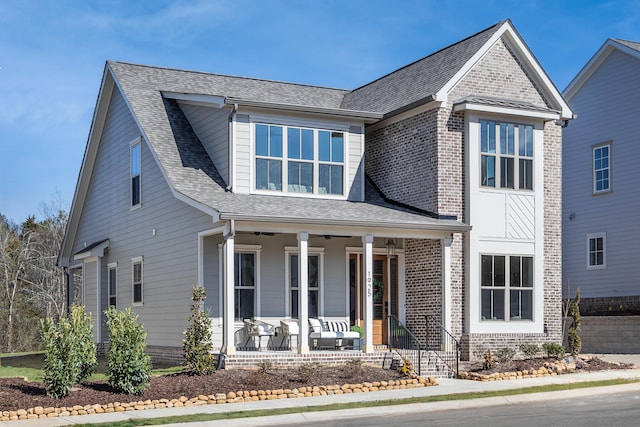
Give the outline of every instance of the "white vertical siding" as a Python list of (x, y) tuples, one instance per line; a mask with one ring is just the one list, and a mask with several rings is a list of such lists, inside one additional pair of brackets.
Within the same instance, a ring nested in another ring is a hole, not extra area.
[(180, 107), (190, 123), (194, 131), (203, 145), (226, 184), (230, 184), (229, 171), (229, 130), (228, 122), (229, 110), (184, 104), (180, 104)]
[(248, 194), (251, 190), (251, 164), (252, 160), (251, 145), (251, 126), (247, 115), (236, 115), (235, 146), (236, 161), (235, 168), (235, 185), (234, 192)]
[(83, 295), (85, 310), (91, 317), (93, 322), (93, 329), (92, 329), (94, 340), (97, 340), (98, 323), (98, 319), (100, 319), (100, 315), (97, 304), (97, 261), (95, 261), (84, 263), (84, 277), (83, 275), (84, 284)]
[(347, 138), (347, 162), (349, 171), (347, 189), (348, 199), (352, 201), (360, 201), (364, 200), (364, 193), (363, 189), (364, 183), (364, 148), (363, 143), (364, 135), (362, 126), (351, 126)]
[[(616, 50), (605, 61), (569, 102), (578, 117), (563, 131), (563, 289), (565, 296), (572, 296), (579, 286), (584, 297), (629, 296), (640, 295), (638, 280), (640, 273), (640, 229), (637, 225), (638, 212), (640, 208), (640, 189), (637, 172), (639, 135), (638, 130), (638, 108), (637, 103), (640, 98), (640, 61)], [(596, 196), (592, 195), (592, 145), (611, 141), (611, 192)], [(587, 270), (587, 234), (606, 232), (606, 269)], [(574, 220), (569, 219), (569, 214), (574, 214)]]

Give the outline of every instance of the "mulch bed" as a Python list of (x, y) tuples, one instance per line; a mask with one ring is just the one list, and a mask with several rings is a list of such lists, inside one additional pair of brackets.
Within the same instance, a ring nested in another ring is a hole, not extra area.
[[(464, 371), (487, 375), (495, 373), (531, 370), (540, 368), (546, 363), (553, 363), (559, 361), (554, 358), (534, 358), (522, 360), (513, 360), (496, 364), (490, 369), (484, 369), (481, 361), (477, 362), (467, 367)], [(576, 372), (583, 372), (598, 371), (616, 369), (630, 369), (635, 366), (631, 364), (617, 363), (607, 362), (595, 357), (586, 359), (577, 358), (577, 359), (567, 357), (564, 362), (575, 364)]]
[(358, 373), (339, 366), (323, 366), (310, 373), (305, 373), (303, 381), (297, 370), (272, 370), (265, 372), (253, 370), (221, 370), (210, 376), (193, 376), (186, 374), (177, 374), (152, 378), (150, 385), (140, 396), (121, 394), (114, 391), (106, 381), (87, 382), (74, 387), (69, 396), (62, 399), (54, 399), (47, 397), (42, 382), (29, 382), (21, 378), (0, 378), (0, 412), (37, 407), (68, 407), (119, 402), (132, 402), (144, 400), (176, 399), (182, 396), (189, 398), (204, 395), (252, 390), (292, 389), (302, 387), (336, 385), (393, 380), (406, 378), (397, 371), (369, 366), (362, 366)]

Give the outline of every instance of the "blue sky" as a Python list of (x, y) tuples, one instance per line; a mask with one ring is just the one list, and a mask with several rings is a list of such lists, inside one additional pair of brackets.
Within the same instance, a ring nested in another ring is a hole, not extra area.
[(117, 0), (107, 1), (75, 0), (0, 2), (0, 213), (19, 223), (29, 215), (42, 217), (44, 205), (59, 204), (67, 211), (70, 207), (106, 59), (176, 68), (353, 89), (509, 17), (558, 88), (562, 90), (608, 37), (640, 41), (640, 1), (582, 1), (401, 0), (255, 1), (241, 0)]

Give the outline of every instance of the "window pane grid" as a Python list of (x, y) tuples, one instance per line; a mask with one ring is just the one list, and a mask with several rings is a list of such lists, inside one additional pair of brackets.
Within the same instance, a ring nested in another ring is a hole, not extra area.
[[(533, 190), (533, 126), (527, 125), (480, 120), (480, 185), (486, 187), (495, 187), (513, 189), (520, 189)], [(500, 181), (496, 183), (496, 175)]]
[(609, 144), (604, 146), (593, 148), (594, 174), (594, 192), (600, 192), (609, 191), (610, 185), (609, 177), (610, 173)]
[(344, 132), (307, 129), (303, 128), (262, 124), (255, 124), (255, 188), (259, 190), (282, 191), (303, 193), (344, 195), (345, 141)]
[[(533, 257), (519, 256), (481, 255), (481, 320), (496, 320), (505, 321), (505, 313), (509, 313), (509, 320), (533, 320)], [(509, 280), (505, 281), (508, 276)]]
[[(319, 255), (308, 255), (308, 316), (314, 318), (319, 317), (319, 299), (320, 277), (319, 269), (320, 265), (319, 259)], [(299, 318), (299, 308), (298, 301), (299, 293), (298, 270), (298, 254), (291, 254), (289, 257), (290, 282), (291, 308), (291, 314), (292, 318)]]

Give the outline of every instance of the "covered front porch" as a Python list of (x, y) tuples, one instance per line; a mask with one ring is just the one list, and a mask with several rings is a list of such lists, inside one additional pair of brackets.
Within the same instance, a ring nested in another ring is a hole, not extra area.
[(451, 274), (451, 238), (457, 227), (433, 226), (428, 228), (395, 224), (296, 224), (232, 219), (199, 235), (199, 280), (207, 290), (208, 297), (206, 305), (211, 311), (214, 345), (225, 358), (226, 363), (255, 365), (265, 359), (288, 360), (293, 356), (298, 364), (309, 355), (319, 353), (330, 360), (357, 357), (371, 357), (381, 362), (389, 341), (388, 316), (393, 315), (404, 323), (407, 317), (406, 241), (419, 239), (434, 242), (444, 249), (437, 254), (413, 253), (409, 256), (423, 258), (425, 272), (432, 266), (438, 267), (434, 272), (442, 303), (438, 310), (444, 325), (451, 316), (450, 278)]

